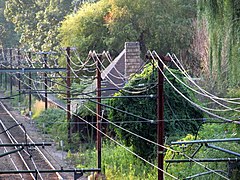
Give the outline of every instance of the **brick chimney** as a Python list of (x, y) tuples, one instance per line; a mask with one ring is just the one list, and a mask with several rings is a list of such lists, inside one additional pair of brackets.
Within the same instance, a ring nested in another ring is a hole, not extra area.
[(136, 73), (138, 71), (142, 64), (142, 61), (140, 57), (140, 47), (139, 42), (126, 42), (125, 45), (125, 78), (128, 79), (129, 79), (130, 75)]

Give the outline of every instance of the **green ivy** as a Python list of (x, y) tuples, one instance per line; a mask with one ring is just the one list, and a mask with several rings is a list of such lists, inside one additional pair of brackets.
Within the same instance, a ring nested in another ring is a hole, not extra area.
[[(164, 107), (165, 129), (165, 134), (167, 141), (170, 140), (177, 139), (182, 136), (182, 137), (189, 133), (195, 134), (201, 123), (201, 121), (197, 121), (193, 119), (199, 118), (203, 118), (203, 114), (184, 99), (166, 82), (164, 84)], [(156, 108), (157, 106), (155, 98), (114, 98), (110, 100), (110, 105), (114, 107), (154, 121), (156, 120)], [(141, 119), (124, 114), (115, 110), (109, 110), (109, 117), (112, 121), (116, 122), (135, 121), (135, 123), (121, 123), (121, 127), (122, 127), (153, 141), (156, 141), (156, 123), (143, 122), (139, 122)], [(149, 90), (143, 93), (139, 94), (140, 95), (152, 94), (155, 95), (157, 94), (157, 89), (155, 84), (157, 81), (156, 69), (154, 71), (152, 65), (147, 65), (142, 73), (134, 76), (130, 82), (120, 92), (115, 94), (115, 96), (122, 96), (133, 95), (128, 93), (123, 90), (134, 91), (133, 87), (135, 87), (140, 84), (143, 84), (153, 86), (153, 88), (149, 88)], [(115, 131), (120, 139), (128, 146), (132, 146), (134, 151), (139, 154), (146, 158), (150, 159), (155, 156), (154, 151), (155, 147), (151, 145), (147, 142), (140, 139), (116, 127), (112, 127)], [(168, 73), (166, 72), (167, 76), (174, 86), (178, 88), (184, 95), (195, 101), (197, 101), (193, 94), (189, 91), (173, 77)], [(172, 72), (177, 75), (177, 77), (183, 81), (183, 76), (178, 70), (171, 69)], [(177, 120), (182, 119), (184, 120)]]

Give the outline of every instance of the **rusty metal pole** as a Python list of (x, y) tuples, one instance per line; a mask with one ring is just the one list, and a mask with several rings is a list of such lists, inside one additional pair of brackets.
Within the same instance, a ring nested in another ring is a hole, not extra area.
[[(13, 82), (12, 75), (10, 72), (10, 96), (14, 95), (13, 94)], [(10, 53), (9, 51), (10, 57), (10, 67), (12, 70), (13, 67), (12, 65), (13, 61), (12, 63), (13, 59), (12, 55), (13, 57), (12, 53), (12, 49), (9, 49)]]
[[(45, 110), (47, 110), (48, 106), (48, 100), (47, 95), (48, 97), (47, 90), (47, 81), (48, 83), (47, 78), (47, 72), (45, 72), (44, 75), (44, 80), (45, 94), (45, 99), (44, 97), (45, 101)], [(44, 53), (44, 68), (47, 68), (47, 53)]]
[[(32, 75), (30, 71), (29, 73), (29, 116), (31, 119), (32, 113), (32, 108), (31, 110), (32, 100), (32, 96), (31, 92), (32, 86)], [(29, 60), (30, 62), (32, 57), (31, 56), (31, 52), (29, 52), (28, 55)], [(28, 63), (31, 64), (31, 62)]]
[[(157, 148), (157, 153), (158, 171), (158, 180), (164, 180), (164, 172), (163, 174), (164, 166), (164, 147), (163, 149), (164, 143), (164, 77), (162, 73), (163, 71), (163, 65), (156, 55), (154, 58), (152, 55), (148, 54), (146, 56), (147, 59), (152, 60), (153, 58), (158, 60), (157, 64), (159, 69), (158, 70), (158, 74), (157, 85), (158, 83), (157, 90), (157, 142), (159, 145)], [(164, 61), (169, 61), (171, 60), (167, 57), (162, 56), (160, 55), (161, 60)], [(154, 63), (153, 61), (153, 65), (154, 67)]]
[[(0, 62), (1, 60), (0, 69), (2, 69), (2, 65), (3, 61), (2, 56), (3, 58), (3, 50), (1, 47), (0, 51), (1, 57)], [(0, 87), (2, 90), (3, 81), (2, 77), (3, 79), (3, 73), (0, 73), (1, 76), (0, 81)]]
[(66, 81), (67, 87), (67, 93), (66, 91), (67, 97), (67, 114), (68, 130), (68, 142), (71, 143), (71, 112), (70, 114), (71, 108), (71, 102), (70, 98), (71, 98), (70, 92), (71, 82), (71, 76), (70, 61), (70, 47), (68, 47), (66, 48), (67, 58), (66, 56), (67, 64), (67, 77)]
[(100, 106), (101, 100), (101, 65), (100, 61), (102, 60), (102, 55), (99, 55), (95, 58), (97, 58), (97, 62), (96, 66), (97, 66), (96, 72), (97, 84), (97, 92), (96, 90), (97, 100), (96, 110), (97, 116), (96, 115), (97, 127), (97, 133), (96, 131), (97, 139), (97, 166), (100, 170), (101, 168), (101, 134), (99, 130), (101, 130), (101, 104)]
[[(8, 65), (8, 61), (7, 56), (8, 50), (6, 49), (3, 50), (4, 54), (4, 61), (6, 64), (7, 67)], [(5, 73), (5, 91), (9, 90), (8, 89), (8, 75), (9, 74)]]
[[(21, 91), (20, 93), (21, 87), (21, 75), (22, 74), (18, 73), (18, 99), (19, 97), (18, 101), (18, 105), (20, 106), (21, 98)], [(18, 69), (20, 66), (20, 49), (18, 49)]]
[[(158, 146), (157, 154), (158, 164), (158, 180), (163, 180), (164, 178), (163, 170), (164, 166), (164, 148), (163, 150), (164, 142), (164, 89), (163, 89), (164, 87), (163, 82), (164, 84), (164, 79), (163, 75), (159, 69), (158, 70), (158, 80), (157, 99), (157, 138), (157, 143), (161, 146)], [(163, 65), (159, 59), (158, 62), (158, 66), (163, 72)]]

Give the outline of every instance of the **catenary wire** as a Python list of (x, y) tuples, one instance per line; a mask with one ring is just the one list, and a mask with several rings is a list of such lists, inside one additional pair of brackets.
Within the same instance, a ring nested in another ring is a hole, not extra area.
[[(158, 65), (157, 66), (158, 68), (166, 80), (177, 93), (179, 94), (186, 100), (191, 104), (202, 111), (214, 117), (221, 119), (225, 121), (230, 122), (237, 124), (240, 124), (240, 122), (238, 121), (233, 121), (229, 119), (225, 118), (215, 114), (204, 109), (200, 106), (194, 102), (192, 101), (188, 98), (175, 87), (167, 77)], [(152, 53), (151, 55), (152, 57), (155, 62), (157, 61), (153, 55)], [(159, 57), (158, 57), (159, 59), (161, 58)]]
[[(223, 107), (227, 108), (225, 109), (214, 109), (201, 106), (202, 108), (207, 110), (219, 112), (232, 111), (240, 112), (238, 109), (232, 109), (232, 108), (225, 105), (217, 101), (211, 97), (194, 89), (185, 83), (180, 79), (168, 68), (164, 62), (160, 60), (163, 65), (171, 75), (175, 78), (183, 85), (192, 91), (200, 95), (207, 97), (211, 99), (216, 103), (222, 106)], [(152, 52), (156, 55), (158, 53), (154, 52)], [(170, 56), (169, 56), (170, 58), (172, 57)]]

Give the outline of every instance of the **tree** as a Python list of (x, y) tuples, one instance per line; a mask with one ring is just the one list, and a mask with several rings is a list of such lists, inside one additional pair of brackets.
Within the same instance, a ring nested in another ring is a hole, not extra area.
[[(147, 49), (153, 49), (161, 50), (165, 52), (173, 50), (177, 53), (180, 49), (189, 47), (191, 42), (191, 25), (192, 19), (196, 17), (196, 4), (193, 0), (189, 1), (177, 1), (171, 0), (167, 1), (147, 0), (136, 0), (132, 1), (128, 0), (101, 0), (97, 2), (83, 5), (76, 14), (69, 15), (63, 22), (60, 29), (60, 33), (62, 44), (72, 46), (76, 46), (80, 51), (87, 52), (94, 49), (100, 51), (105, 48), (113, 51), (119, 53), (122, 49), (124, 42), (129, 41), (139, 41), (141, 46), (142, 53), (144, 54)], [(90, 17), (93, 19), (91, 22)]]
[(60, 30), (61, 45), (65, 47), (70, 46), (78, 47), (81, 53), (88, 54), (89, 50), (94, 49), (100, 51), (106, 49), (106, 44), (104, 43), (107, 36), (107, 29), (104, 23), (104, 17), (107, 13), (110, 4), (105, 3), (109, 0), (105, 0), (95, 3), (87, 3), (82, 6), (79, 11), (75, 14), (68, 15), (62, 23), (62, 27), (61, 25)]
[(209, 56), (209, 67), (211, 74), (211, 82), (216, 81), (218, 87), (226, 89), (226, 87), (230, 87), (239, 86), (240, 71), (238, 67), (239, 65), (239, 58), (240, 36), (240, 2), (237, 0), (210, 0), (208, 1), (204, 0), (198, 1), (199, 22), (203, 19), (207, 21), (207, 26), (209, 38), (209, 48), (208, 52)]
[(58, 27), (66, 14), (70, 12), (72, 0), (49, 0), (45, 1), (35, 0), (22, 1), (12, 0), (7, 0), (6, 2), (5, 15), (9, 21), (11, 21), (15, 26), (15, 30), (21, 35), (20, 42), (22, 47), (40, 50), (47, 50), (54, 49), (59, 44), (57, 38), (58, 30), (57, 32)]
[(5, 47), (3, 48), (9, 47), (13, 47), (17, 45), (18, 37), (17, 33), (14, 31), (14, 27), (12, 23), (9, 22), (5, 19), (4, 14), (5, 1), (1, 0), (0, 1), (0, 46)]
[[(192, 134), (196, 134), (197, 130), (202, 122), (195, 119), (203, 118), (203, 114), (184, 99), (166, 82), (164, 84), (164, 93), (165, 103), (164, 101), (165, 134), (167, 142), (178, 139), (182, 136), (183, 137), (189, 133)], [(114, 107), (134, 114), (142, 117), (156, 121), (156, 98), (139, 98), (112, 98), (109, 104)], [(147, 122), (139, 118), (128, 115), (113, 109), (109, 110), (109, 118), (114, 122), (119, 122), (120, 126), (152, 141), (156, 141), (156, 123)], [(133, 91), (141, 84), (147, 86), (151, 85), (151, 88), (137, 95), (155, 95), (157, 90), (156, 86), (154, 86), (157, 80), (157, 72), (151, 65), (147, 65), (142, 73), (134, 76), (126, 86), (118, 93), (114, 96), (126, 96), (133, 95), (124, 90)], [(155, 156), (155, 147), (150, 143), (140, 139), (114, 126), (113, 130), (117, 133), (117, 137), (121, 139), (127, 146), (132, 146), (134, 151), (145, 158), (150, 159)], [(186, 87), (179, 82), (173, 76), (166, 72), (168, 78), (174, 86), (186, 96), (195, 101), (194, 95), (186, 89)], [(177, 76), (177, 77), (183, 81), (183, 76), (178, 70), (172, 70)], [(125, 123), (129, 121), (132, 123)]]

